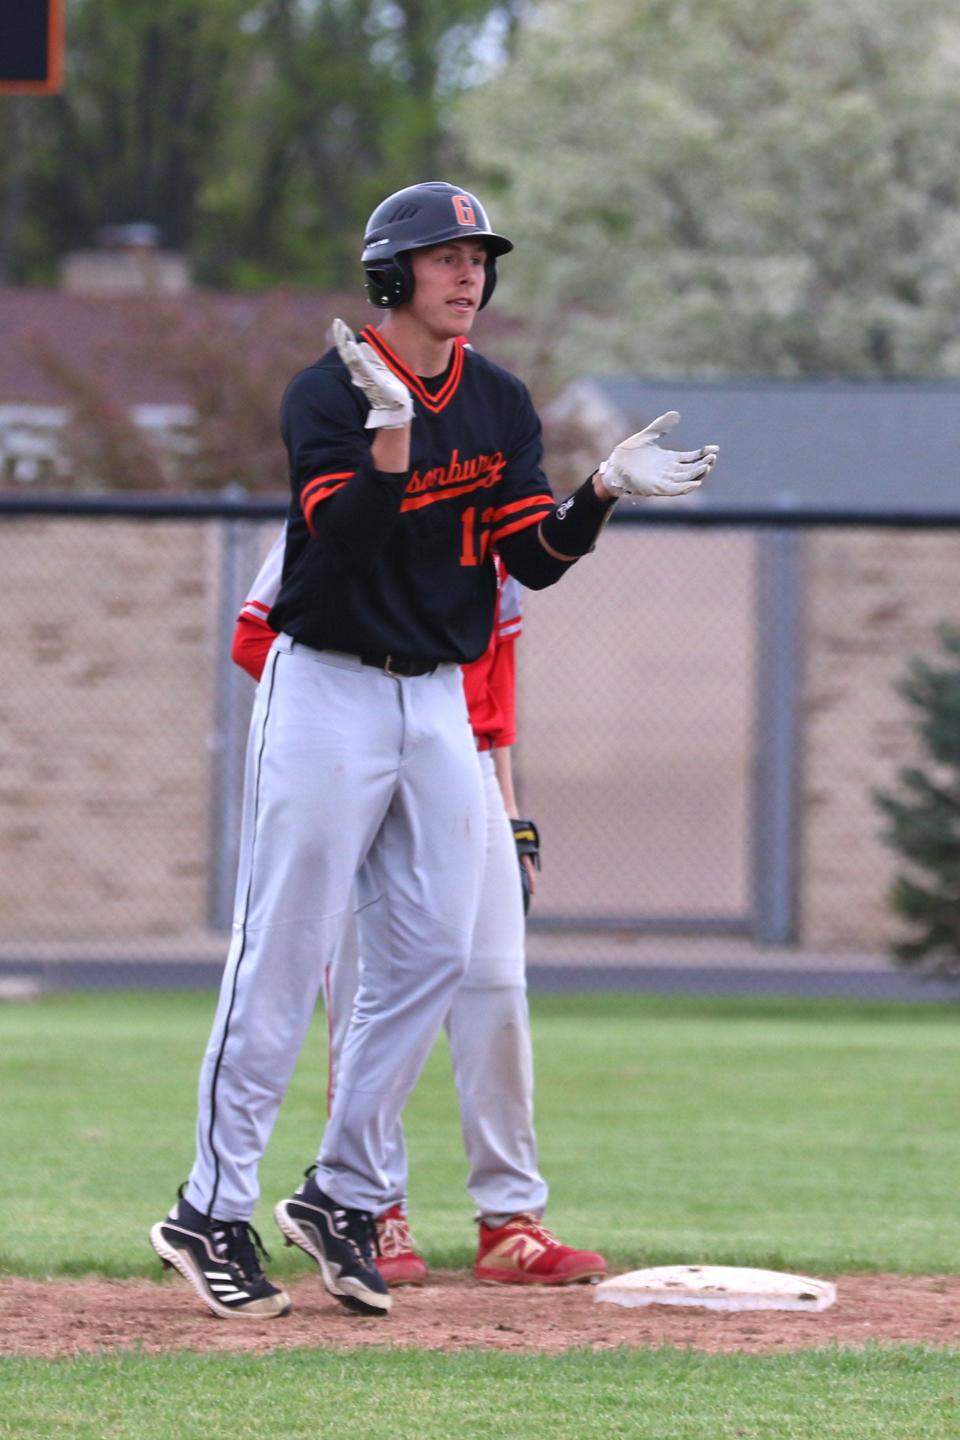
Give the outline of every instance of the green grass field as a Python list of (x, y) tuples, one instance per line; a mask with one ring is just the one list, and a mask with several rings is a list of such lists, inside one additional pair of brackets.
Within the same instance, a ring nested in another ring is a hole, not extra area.
[[(853, 1269), (952, 1273), (960, 1253), (960, 1129), (956, 1109), (960, 1032), (956, 1008), (827, 1002), (669, 999), (620, 996), (536, 997), (533, 1005), (540, 1160), (553, 1189), (548, 1219), (565, 1238), (604, 1250), (614, 1269), (689, 1260), (766, 1266), (829, 1275)], [(279, 1353), (264, 1357), (106, 1355), (51, 1363), (6, 1359), (0, 1435), (143, 1436), (388, 1435), (429, 1440), (486, 1436), (789, 1437), (956, 1437), (960, 1432), (960, 1351), (893, 1349), (718, 1358), (664, 1351), (560, 1356)], [(0, 1077), (3, 1082), (0, 1270), (27, 1277), (159, 1275), (145, 1232), (166, 1209), (190, 1165), (196, 1072), (212, 1014), (211, 995), (70, 994), (0, 1009)], [(473, 1228), (448, 1057), (441, 1041), (408, 1110), (412, 1216), (420, 1246), (435, 1265), (467, 1266), (472, 1258)], [(276, 1237), (269, 1210), (312, 1160), (322, 1123), (325, 1068), (322, 1019), (303, 1054), (262, 1170), (264, 1200), (256, 1220), (269, 1246)], [(303, 1257), (273, 1245), (276, 1276), (304, 1272)]]
[[(537, 997), (534, 1006), (538, 1129), (543, 1169), (553, 1187), (549, 1218), (564, 1235), (604, 1250), (617, 1267), (692, 1259), (826, 1272), (848, 1270), (951, 1271), (960, 1255), (960, 1124), (955, 1124), (960, 1027), (952, 1007), (594, 997)], [(145, 1232), (170, 1204), (191, 1163), (196, 1074), (213, 1008), (208, 995), (84, 994), (0, 1009), (0, 1075), (9, 1103), (0, 1118), (2, 1153), (18, 1160), (0, 1169), (1, 1269), (28, 1276), (156, 1274)], [(412, 1215), (419, 1241), (435, 1264), (466, 1265), (473, 1252), (472, 1214), (445, 1041), (440, 1042), (408, 1110)], [(264, 1200), (256, 1220), (269, 1244), (272, 1203), (291, 1190), (314, 1155), (323, 1120), (325, 1064), (322, 1016), (303, 1055), (262, 1169)], [(278, 1273), (300, 1267), (297, 1255), (278, 1256)]]
[(953, 1440), (960, 1434), (960, 1360), (956, 1353), (919, 1347), (869, 1348), (860, 1352), (836, 1350), (761, 1357), (715, 1356), (669, 1350), (569, 1353), (555, 1358), (479, 1353), (442, 1355), (407, 1352), (279, 1352), (264, 1357), (179, 1355), (94, 1357), (54, 1363), (8, 1362), (4, 1365), (0, 1437), (69, 1437), (73, 1440), (308, 1440), (526, 1440), (764, 1440)]

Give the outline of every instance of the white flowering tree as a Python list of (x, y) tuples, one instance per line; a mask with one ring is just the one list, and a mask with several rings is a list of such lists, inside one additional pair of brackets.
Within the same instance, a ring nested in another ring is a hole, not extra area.
[(561, 375), (606, 370), (903, 375), (960, 374), (960, 10), (949, 0), (765, 0), (541, 0), (530, 7), (509, 64), (458, 106), (456, 125), (477, 186), (490, 198), (496, 224), (518, 242), (518, 253), (502, 266), (505, 299), (529, 317)]

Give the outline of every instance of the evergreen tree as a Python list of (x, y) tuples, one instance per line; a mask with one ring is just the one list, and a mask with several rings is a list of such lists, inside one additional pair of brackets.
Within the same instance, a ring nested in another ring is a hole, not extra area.
[(930, 761), (925, 768), (901, 767), (898, 793), (876, 793), (875, 800), (890, 822), (884, 838), (909, 863), (909, 873), (898, 874), (891, 892), (891, 905), (914, 929), (914, 936), (894, 945), (894, 954), (901, 963), (939, 976), (960, 977), (960, 628), (944, 624), (938, 632), (944, 658), (940, 664), (916, 657), (897, 689), (916, 711), (916, 728)]

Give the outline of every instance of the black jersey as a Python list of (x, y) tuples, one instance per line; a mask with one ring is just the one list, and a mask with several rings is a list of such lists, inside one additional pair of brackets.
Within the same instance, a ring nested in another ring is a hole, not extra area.
[(491, 550), (539, 523), (555, 504), (542, 470), (542, 429), (526, 388), (517, 378), (457, 340), (445, 375), (425, 381), (410, 372), (371, 325), (360, 335), (406, 384), (414, 399), (410, 470), (401, 476), (381, 475), (373, 469), (370, 451), (373, 433), (364, 428), (369, 406), (334, 349), (291, 381), (281, 405), (282, 432), (289, 456), (292, 493), (282, 584), (268, 623), (315, 648), (463, 663), (482, 655), (490, 639), (497, 586)]

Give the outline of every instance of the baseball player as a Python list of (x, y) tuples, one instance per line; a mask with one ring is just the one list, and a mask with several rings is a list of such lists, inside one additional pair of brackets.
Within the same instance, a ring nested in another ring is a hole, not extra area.
[[(493, 633), (483, 657), (463, 667), (467, 705), (483, 771), (488, 816), (484, 877), (470, 961), (445, 1021), (460, 1104), (463, 1138), (469, 1161), (467, 1187), (476, 1202), (479, 1240), (475, 1274), (486, 1282), (558, 1285), (587, 1280), (606, 1273), (602, 1256), (562, 1245), (542, 1223), (548, 1188), (539, 1171), (533, 1119), (533, 1066), (526, 993), (523, 914), (535, 885), (534, 857), (539, 858), (536, 827), (519, 817), (513, 786), (510, 746), (515, 742), (515, 644), (522, 627), (521, 589), (497, 561), (498, 591)], [(403, 1197), (375, 1220), (378, 1269), (390, 1286), (423, 1283), (428, 1270), (413, 1241), (406, 1212), (407, 1164), (402, 1125), (398, 1125), (389, 1147), (390, 1189)], [(268, 554), (241, 609), (232, 642), (232, 658), (258, 681), (275, 635), (267, 619), (279, 591), (285, 534), (281, 531)], [(350, 929), (344, 945), (324, 976), (329, 1054), (328, 1109), (335, 1088), (337, 1066), (358, 986), (358, 962)]]
[(281, 587), (268, 622), (278, 632), (259, 683), (251, 722), (233, 935), (199, 1084), (195, 1156), (190, 1174), (168, 1216), (151, 1229), (151, 1242), (215, 1313), (238, 1318), (280, 1316), (290, 1301), (263, 1273), (251, 1220), (258, 1198), (258, 1167), (304, 1039), (326, 967), (337, 953), (356, 898), (363, 913), (363, 964), (318, 1159), (295, 1194), (274, 1207), (281, 1231), (317, 1262), (327, 1291), (349, 1310), (383, 1317), (391, 1308), (389, 1288), (375, 1263), (376, 1217), (403, 1199), (391, 1187), (389, 1148), (405, 1104), (468, 967), (483, 876), (486, 823), (483, 778), (466, 708), (460, 666), (482, 655), (490, 640), (497, 589), (493, 550), (520, 584), (539, 590), (558, 581), (594, 544), (619, 495), (676, 495), (696, 487), (712, 469), (716, 447), (669, 453), (657, 443), (679, 418), (674, 411), (623, 442), (574, 494), (557, 506), (541, 469), (541, 428), (523, 383), (465, 345), (477, 314), (494, 292), (497, 262), (513, 245), (492, 229), (477, 197), (443, 181), (398, 190), (372, 212), (361, 253), (369, 297), (382, 319), (355, 336), (337, 320), (334, 347), (289, 383), (280, 410), (292, 488)]

